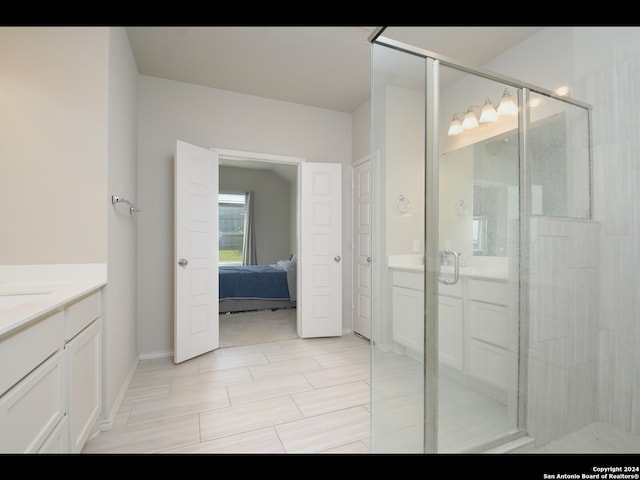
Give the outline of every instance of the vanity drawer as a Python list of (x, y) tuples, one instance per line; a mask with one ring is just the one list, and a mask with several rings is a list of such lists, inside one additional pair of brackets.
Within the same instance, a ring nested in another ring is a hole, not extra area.
[(410, 271), (399, 270), (395, 270), (393, 273), (393, 285), (395, 286), (417, 290), (422, 291), (424, 288), (424, 273), (419, 271), (414, 272)]
[(59, 351), (40, 366), (8, 392), (0, 398), (0, 453), (34, 453), (39, 450), (64, 416), (66, 400), (64, 387), (66, 379), (65, 357), (63, 351)]
[(64, 312), (60, 311), (43, 318), (0, 341), (0, 364), (6, 367), (0, 369), (0, 396), (4, 393), (55, 352), (63, 347), (63, 338)]
[(470, 299), (501, 305), (509, 305), (507, 284), (503, 282), (498, 282), (475, 280), (469, 280), (468, 289)]
[(65, 317), (64, 340), (69, 341), (93, 321), (100, 316), (100, 308), (101, 303), (100, 292), (96, 292), (83, 298), (65, 308)]

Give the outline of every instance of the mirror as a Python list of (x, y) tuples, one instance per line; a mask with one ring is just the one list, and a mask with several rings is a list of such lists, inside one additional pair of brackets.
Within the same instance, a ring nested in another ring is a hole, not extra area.
[(441, 245), (457, 251), (463, 255), (486, 256), (507, 256), (508, 218), (517, 218), (518, 160), (517, 139), (514, 132), (495, 137), (443, 154), (440, 162), (441, 194), (440, 216), (441, 224)]
[[(517, 132), (511, 131), (442, 154), (440, 164), (440, 215), (441, 223), (440, 242), (443, 247), (453, 249), (464, 255), (499, 257), (507, 256), (511, 224), (519, 217), (519, 150)], [(573, 110), (559, 113), (537, 121), (529, 128), (527, 149), (531, 170), (531, 199), (530, 212), (535, 215), (578, 218), (590, 218), (590, 166), (589, 149), (582, 137), (567, 138), (567, 132), (571, 127), (580, 132), (588, 126), (585, 112)], [(512, 232), (513, 239), (518, 231)]]

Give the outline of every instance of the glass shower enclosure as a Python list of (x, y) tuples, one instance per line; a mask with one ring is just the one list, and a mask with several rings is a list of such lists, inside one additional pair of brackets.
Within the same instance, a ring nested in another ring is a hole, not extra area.
[(372, 41), (372, 290), (371, 373), (371, 453), (452, 453), (485, 451), (528, 434), (527, 402), (529, 365), (528, 328), (531, 306), (531, 219), (537, 216), (591, 218), (590, 183), (589, 107), (528, 84), (457, 64), (455, 61), (381, 35)]

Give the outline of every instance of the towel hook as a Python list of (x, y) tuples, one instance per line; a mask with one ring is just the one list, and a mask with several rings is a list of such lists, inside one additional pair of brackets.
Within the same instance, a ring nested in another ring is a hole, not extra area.
[(112, 204), (115, 205), (119, 203), (125, 203), (129, 205), (129, 214), (138, 213), (142, 211), (138, 209), (136, 209), (135, 205), (125, 198), (114, 195), (112, 195)]

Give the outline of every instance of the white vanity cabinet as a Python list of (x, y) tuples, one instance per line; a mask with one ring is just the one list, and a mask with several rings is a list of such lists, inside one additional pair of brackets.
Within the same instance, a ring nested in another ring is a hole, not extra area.
[[(438, 356), (441, 370), (465, 383), (472, 385), (492, 397), (502, 401), (508, 386), (509, 351), (513, 326), (507, 279), (501, 279), (462, 275), (455, 285), (438, 284)], [(424, 332), (424, 275), (422, 269), (392, 268), (393, 294), (393, 339), (398, 351), (421, 361), (423, 352)]]
[(409, 349), (409, 354), (419, 354), (423, 353), (424, 329), (423, 321), (424, 301), (424, 280), (422, 271), (395, 269), (392, 274), (393, 316), (393, 338), (395, 342)]
[(100, 291), (97, 290), (84, 297), (71, 301), (0, 337), (0, 436), (0, 453), (78, 453), (97, 424), (101, 408), (101, 323)]
[(89, 436), (96, 428), (101, 409), (101, 338), (100, 293), (96, 292), (76, 302), (65, 309), (65, 349), (67, 360), (68, 381), (67, 386), (67, 407), (69, 426), (69, 453), (80, 453)]
[(458, 370), (464, 369), (464, 303), (462, 282), (459, 282), (453, 285), (439, 285), (438, 326), (438, 333), (439, 361), (444, 364)]
[(502, 391), (507, 388), (508, 368), (508, 350), (510, 326), (510, 315), (507, 282), (501, 282), (470, 279), (468, 283), (468, 315), (469, 319), (468, 350), (468, 370), (471, 375)]

